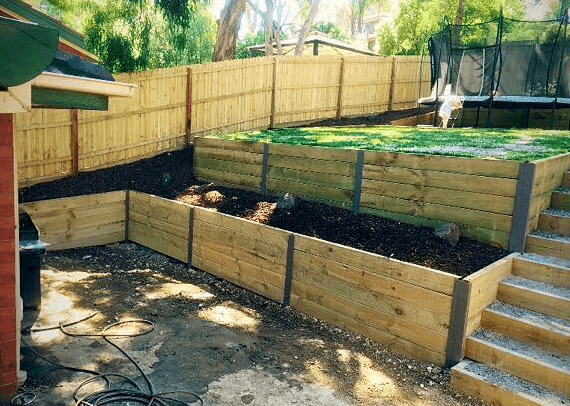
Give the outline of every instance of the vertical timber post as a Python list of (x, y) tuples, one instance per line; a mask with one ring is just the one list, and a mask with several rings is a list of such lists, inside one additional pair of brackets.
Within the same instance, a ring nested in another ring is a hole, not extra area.
[(78, 133), (78, 110), (74, 109), (70, 110), (71, 124), (71, 147), (72, 169), (71, 167), (72, 175), (74, 176), (78, 175), (79, 171), (79, 148), (78, 144), (79, 140)]
[(318, 56), (319, 52), (319, 41), (317, 40), (316, 39), (313, 43), (313, 56)]
[(358, 150), (356, 153), (355, 174), (354, 177), (354, 188), (353, 197), (352, 212), (358, 214), (360, 211), (361, 196), (362, 188), (363, 171), (364, 161), (364, 150)]
[(458, 363), (463, 359), (465, 335), (467, 323), (468, 302), (469, 302), (471, 286), (469, 282), (460, 279), (455, 282), (452, 301), (447, 344), (445, 365), (449, 366), (453, 366)]
[(337, 108), (336, 117), (337, 119), (341, 119), (342, 115), (342, 107), (343, 93), (344, 83), (345, 61), (345, 57), (343, 56), (342, 55), (341, 60), (339, 78), (339, 88), (338, 93)]
[(195, 210), (194, 207), (190, 207), (189, 210), (188, 234), (187, 257), (188, 255), (187, 262), (187, 269), (192, 269), (193, 245), (194, 223), (194, 214)]
[(260, 186), (261, 192), (264, 196), (265, 195), (267, 194), (268, 172), (269, 147), (269, 145), (267, 142), (262, 145), (262, 164), (261, 179)]
[(130, 190), (126, 190), (125, 201), (125, 223), (124, 236), (124, 240), (125, 242), (129, 241), (129, 233), (130, 213)]
[(532, 193), (536, 168), (535, 164), (528, 162), (524, 162), (520, 164), (514, 205), (508, 249), (511, 252), (524, 252), (529, 219), (530, 208), (532, 197)]
[(189, 147), (192, 143), (191, 129), (192, 130), (191, 124), (192, 118), (191, 119), (192, 111), (192, 68), (188, 68), (187, 73), (187, 87), (186, 110), (186, 146)]
[(289, 234), (287, 242), (286, 267), (285, 274), (284, 287), (283, 306), (290, 306), (291, 292), (292, 277), (293, 269), (294, 253), (295, 239), (295, 234)]
[(271, 108), (270, 119), (269, 128), (275, 128), (276, 110), (276, 91), (277, 75), (278, 61), (277, 57), (273, 57), (273, 70), (272, 83), (271, 104)]
[(396, 60), (395, 56), (392, 56), (391, 71), (391, 76), (389, 93), (388, 106), (387, 110), (392, 112), (393, 108), (393, 102), (395, 85), (395, 81), (396, 75), (395, 76), (396, 64)]

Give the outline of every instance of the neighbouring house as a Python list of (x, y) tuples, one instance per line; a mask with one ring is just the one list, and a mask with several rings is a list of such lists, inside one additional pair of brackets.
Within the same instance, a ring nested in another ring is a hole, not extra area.
[(25, 380), (25, 372), (19, 371), (20, 347), (20, 327), (21, 313), (18, 231), (18, 186), (16, 154), (14, 148), (13, 113), (26, 112), (33, 108), (60, 108), (102, 110), (107, 110), (109, 97), (131, 97), (137, 89), (135, 85), (115, 82), (109, 72), (89, 61), (95, 58), (80, 47), (81, 42), (73, 42), (81, 36), (18, 0), (0, 0), (0, 12), (5, 17), (0, 17), (0, 403), (8, 400), (14, 395), (17, 385)]

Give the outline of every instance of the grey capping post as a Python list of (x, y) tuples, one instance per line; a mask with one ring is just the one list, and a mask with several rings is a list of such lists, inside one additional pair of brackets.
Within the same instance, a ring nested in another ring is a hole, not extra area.
[(530, 208), (532, 197), (532, 192), (536, 168), (535, 164), (528, 162), (524, 162), (520, 164), (514, 205), (508, 249), (511, 252), (524, 252), (526, 237), (528, 226)]
[(468, 304), (470, 293), (470, 283), (460, 279), (455, 282), (453, 294), (447, 344), (445, 366), (453, 366), (460, 362), (463, 358), (465, 336), (467, 321)]
[(269, 144), (264, 142), (262, 152), (263, 153), (262, 158), (261, 184), (261, 193), (263, 194), (267, 194), (267, 190), (268, 170), (269, 146)]
[(188, 242), (187, 251), (188, 255), (187, 264), (187, 269), (191, 269), (192, 265), (193, 247), (193, 233), (194, 215), (194, 211), (195, 211), (194, 207), (190, 207), (189, 209), (189, 213), (188, 236)]
[(293, 268), (294, 252), (295, 238), (295, 234), (289, 234), (287, 242), (286, 266), (285, 273), (283, 303), (284, 307), (290, 306), (291, 292), (292, 276)]
[(129, 231), (130, 211), (130, 190), (126, 189), (125, 204), (125, 220), (124, 239), (125, 241), (129, 241)]
[(352, 212), (357, 213), (357, 215), (360, 211), (360, 207), (362, 187), (363, 172), (364, 160), (364, 150), (358, 150), (356, 155), (356, 159), (354, 181), (354, 194), (352, 208)]

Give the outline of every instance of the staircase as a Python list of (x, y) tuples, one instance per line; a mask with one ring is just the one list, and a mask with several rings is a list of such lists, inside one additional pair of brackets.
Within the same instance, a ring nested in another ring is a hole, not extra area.
[(570, 261), (555, 260), (531, 254), (526, 254), (514, 260), (513, 275), (499, 283), (497, 300), (482, 313), (481, 328), (466, 339), (464, 360), (452, 369), (452, 385), (455, 390), (480, 398), (491, 405), (520, 406), (570, 405)]
[(551, 207), (540, 214), (538, 228), (538, 230), (527, 237), (526, 246), (526, 252), (555, 257), (570, 260), (570, 170), (564, 175), (561, 187), (554, 191), (551, 200)]
[(465, 359), (452, 369), (452, 386), (456, 390), (481, 399), (494, 406), (531, 406), (570, 405), (570, 172), (566, 172), (561, 188), (554, 192), (551, 202), (551, 207), (540, 215), (538, 231), (527, 237), (527, 252), (513, 261), (512, 275), (499, 283), (496, 301), (484, 310), (481, 319), (481, 328), (466, 338), (465, 346)]

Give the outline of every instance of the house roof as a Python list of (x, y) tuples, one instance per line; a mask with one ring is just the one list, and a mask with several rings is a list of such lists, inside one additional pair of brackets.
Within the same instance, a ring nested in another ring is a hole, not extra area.
[(17, 112), (35, 107), (52, 108), (74, 108), (98, 110), (107, 110), (109, 96), (130, 97), (135, 93), (136, 85), (114, 82), (112, 75), (103, 68), (57, 49), (58, 45), (58, 34), (54, 29), (27, 22), (19, 21), (0, 17), (0, 112)]
[(0, 0), (0, 16), (8, 17), (22, 21), (31, 22), (35, 23), (44, 27), (55, 29), (59, 33), (60, 49), (77, 54), (85, 58), (96, 61), (97, 57), (85, 50), (84, 38), (82, 34), (65, 25), (60, 21), (38, 10), (22, 0)]
[[(317, 34), (317, 35), (309, 35), (305, 41), (305, 45), (316, 44), (328, 46), (337, 54), (343, 54), (347, 53), (352, 54), (360, 54), (372, 56), (379, 56), (379, 55), (367, 49), (354, 46), (345, 42)], [(285, 40), (281, 42), (282, 47), (286, 48), (289, 47), (296, 47), (297, 39), (291, 39), (289, 40)], [(253, 51), (265, 53), (265, 44), (253, 46), (247, 48)], [(277, 45), (273, 44), (273, 48), (275, 49)]]

